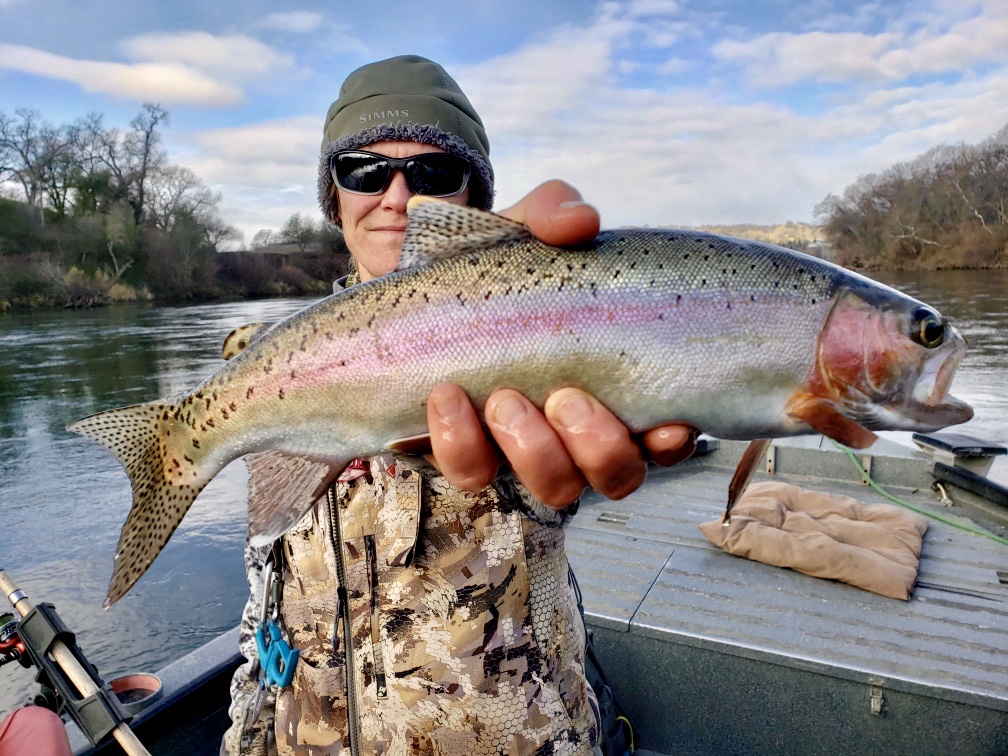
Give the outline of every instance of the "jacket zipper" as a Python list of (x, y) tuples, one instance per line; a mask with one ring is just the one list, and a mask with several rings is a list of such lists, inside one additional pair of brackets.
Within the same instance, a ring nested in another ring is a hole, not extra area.
[[(360, 752), (359, 739), (360, 725), (356, 691), (356, 679), (353, 658), (352, 633), (350, 609), (346, 587), (346, 573), (337, 505), (333, 486), (329, 486), (328, 498), (331, 527), (331, 536), (336, 556), (336, 569), (339, 586), (338, 590), (337, 615), (334, 621), (343, 625), (343, 641), (346, 673), (348, 730), (351, 756), (357, 756)], [(337, 634), (334, 628), (334, 642)]]
[(370, 588), (371, 638), (374, 658), (376, 693), (378, 700), (386, 699), (387, 695), (386, 678), (382, 645), (380, 632), (379, 593), (377, 562), (375, 539), (374, 535), (366, 535), (365, 542)]

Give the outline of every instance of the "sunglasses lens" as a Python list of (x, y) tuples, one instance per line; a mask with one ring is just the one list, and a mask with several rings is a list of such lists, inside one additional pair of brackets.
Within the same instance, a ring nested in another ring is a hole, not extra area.
[(347, 151), (334, 154), (330, 165), (333, 178), (340, 187), (347, 191), (364, 194), (380, 194), (388, 188), (393, 169), (402, 169), (411, 190), (417, 194), (439, 197), (458, 194), (466, 187), (471, 170), (469, 162), (463, 158), (454, 155), (438, 153), (429, 153), (409, 158), (397, 159), (364, 152)]
[(408, 184), (415, 193), (428, 196), (449, 196), (459, 193), (465, 188), (470, 172), (469, 162), (454, 155), (435, 153), (418, 156), (406, 165), (405, 172)]
[(338, 153), (333, 157), (332, 168), (333, 176), (339, 186), (348, 191), (366, 194), (379, 194), (387, 187), (390, 174), (390, 167), (387, 161), (378, 156), (361, 153), (348, 152)]

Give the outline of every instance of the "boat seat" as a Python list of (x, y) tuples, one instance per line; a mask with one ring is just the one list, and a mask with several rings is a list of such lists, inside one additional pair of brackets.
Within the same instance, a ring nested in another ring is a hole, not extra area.
[(914, 433), (911, 438), (926, 454), (930, 455), (936, 464), (963, 468), (979, 476), (986, 476), (992, 465), (995, 457), (1008, 454), (1008, 448), (958, 432), (938, 432), (929, 434)]

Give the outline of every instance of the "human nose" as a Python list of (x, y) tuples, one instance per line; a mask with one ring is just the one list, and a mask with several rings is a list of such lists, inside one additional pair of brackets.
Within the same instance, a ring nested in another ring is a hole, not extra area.
[(405, 212), (408, 200), (412, 197), (413, 193), (409, 187), (404, 175), (401, 171), (397, 170), (394, 172), (389, 185), (383, 195), (382, 206), (399, 211)]

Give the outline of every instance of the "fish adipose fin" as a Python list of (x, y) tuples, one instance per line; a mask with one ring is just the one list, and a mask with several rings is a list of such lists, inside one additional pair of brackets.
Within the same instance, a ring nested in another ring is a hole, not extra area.
[(250, 543), (254, 546), (268, 545), (292, 528), (323, 494), (345, 466), (347, 462), (320, 461), (273, 450), (265, 452), (249, 454), (244, 457), (249, 471), (249, 499), (248, 508)]
[(259, 335), (269, 328), (271, 324), (265, 323), (252, 323), (237, 327), (225, 338), (222, 351), (222, 356), (225, 360), (229, 360), (248, 346)]
[(68, 426), (69, 430), (94, 440), (107, 448), (125, 469), (132, 485), (132, 507), (120, 534), (114, 559), (114, 566), (103, 608), (108, 608), (126, 593), (146, 571), (179, 525), (194, 500), (217, 471), (207, 474), (194, 466), (168, 440), (176, 408), (168, 402), (159, 401), (102, 412), (82, 419)]
[(745, 491), (755, 473), (761, 466), (772, 439), (758, 439), (751, 442), (744, 453), (728, 487), (728, 499), (725, 513), (721, 523), (727, 525), (730, 521), (730, 515), (732, 510)]
[(808, 394), (800, 394), (792, 400), (787, 410), (787, 414), (806, 423), (816, 431), (851, 448), (862, 449), (872, 445), (877, 440), (877, 436), (866, 428), (842, 414), (833, 402)]
[(395, 270), (399, 271), (426, 266), (436, 260), (478, 251), (508, 242), (533, 238), (525, 226), (495, 214), (416, 194), (409, 201), (407, 206), (409, 215), (399, 262)]

